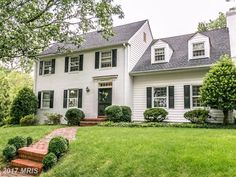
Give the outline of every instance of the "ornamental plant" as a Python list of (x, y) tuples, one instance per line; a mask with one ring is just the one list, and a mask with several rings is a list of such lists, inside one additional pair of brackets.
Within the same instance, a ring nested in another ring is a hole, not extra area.
[(231, 58), (227, 55), (223, 55), (220, 59), (209, 71), (206, 75), (203, 82), (203, 86), (201, 88), (201, 98), (204, 105), (213, 108), (222, 110), (224, 115), (223, 123), (227, 125), (229, 121), (228, 119), (229, 111), (236, 109), (236, 67), (234, 63)]

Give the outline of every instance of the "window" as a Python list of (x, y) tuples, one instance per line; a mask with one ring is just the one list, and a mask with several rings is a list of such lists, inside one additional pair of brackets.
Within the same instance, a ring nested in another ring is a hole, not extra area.
[(155, 51), (155, 61), (164, 61), (165, 59), (165, 48), (156, 48)]
[(42, 93), (42, 108), (50, 108), (50, 91), (45, 91), (43, 92)]
[(205, 47), (203, 42), (199, 43), (194, 43), (193, 46), (193, 57), (205, 56)]
[(101, 68), (111, 67), (112, 65), (112, 52), (111, 51), (107, 51), (105, 52), (101, 52)]
[(76, 89), (70, 89), (72, 90), (68, 90), (68, 107), (71, 107), (69, 108), (74, 107), (78, 107), (78, 90)]
[(99, 88), (108, 88), (112, 87), (112, 82), (103, 82), (99, 83)]
[(70, 72), (77, 71), (79, 71), (79, 58), (77, 57), (73, 57), (71, 58), (70, 59)]
[(147, 38), (147, 36), (145, 32), (143, 34), (143, 40), (146, 44)]
[(167, 88), (165, 87), (157, 87), (159, 88), (154, 88), (153, 102), (153, 106), (156, 107), (165, 107), (163, 108), (167, 107)]
[(202, 107), (202, 104), (200, 100), (200, 90), (201, 86), (199, 85), (194, 85), (196, 86), (192, 86), (192, 107)]
[(51, 74), (52, 70), (52, 60), (48, 61), (44, 61), (44, 69), (43, 67), (44, 73), (43, 71), (44, 75), (49, 74)]

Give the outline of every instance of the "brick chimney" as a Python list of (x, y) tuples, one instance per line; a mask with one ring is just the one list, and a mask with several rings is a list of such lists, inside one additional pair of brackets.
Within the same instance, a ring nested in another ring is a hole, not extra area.
[(234, 61), (236, 61), (236, 8), (232, 8), (226, 13), (227, 21), (227, 26), (229, 30), (230, 45), (231, 51), (231, 56)]

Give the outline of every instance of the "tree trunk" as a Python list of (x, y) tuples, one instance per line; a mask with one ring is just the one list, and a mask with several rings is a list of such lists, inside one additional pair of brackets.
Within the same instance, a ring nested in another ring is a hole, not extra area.
[(227, 125), (229, 123), (228, 120), (228, 114), (229, 114), (228, 110), (223, 110), (224, 117), (223, 122), (224, 125)]

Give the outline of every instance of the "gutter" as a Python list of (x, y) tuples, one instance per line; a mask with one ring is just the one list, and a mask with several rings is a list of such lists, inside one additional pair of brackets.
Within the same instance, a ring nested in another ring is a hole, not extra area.
[(132, 76), (139, 76), (143, 75), (158, 74), (156, 73), (160, 74), (168, 72), (182, 72), (186, 71), (191, 70), (206, 69), (211, 67), (212, 66), (214, 65), (212, 64), (210, 65), (195, 66), (189, 67), (175, 68), (171, 69), (155, 70), (142, 71), (132, 72), (129, 73), (131, 77)]

